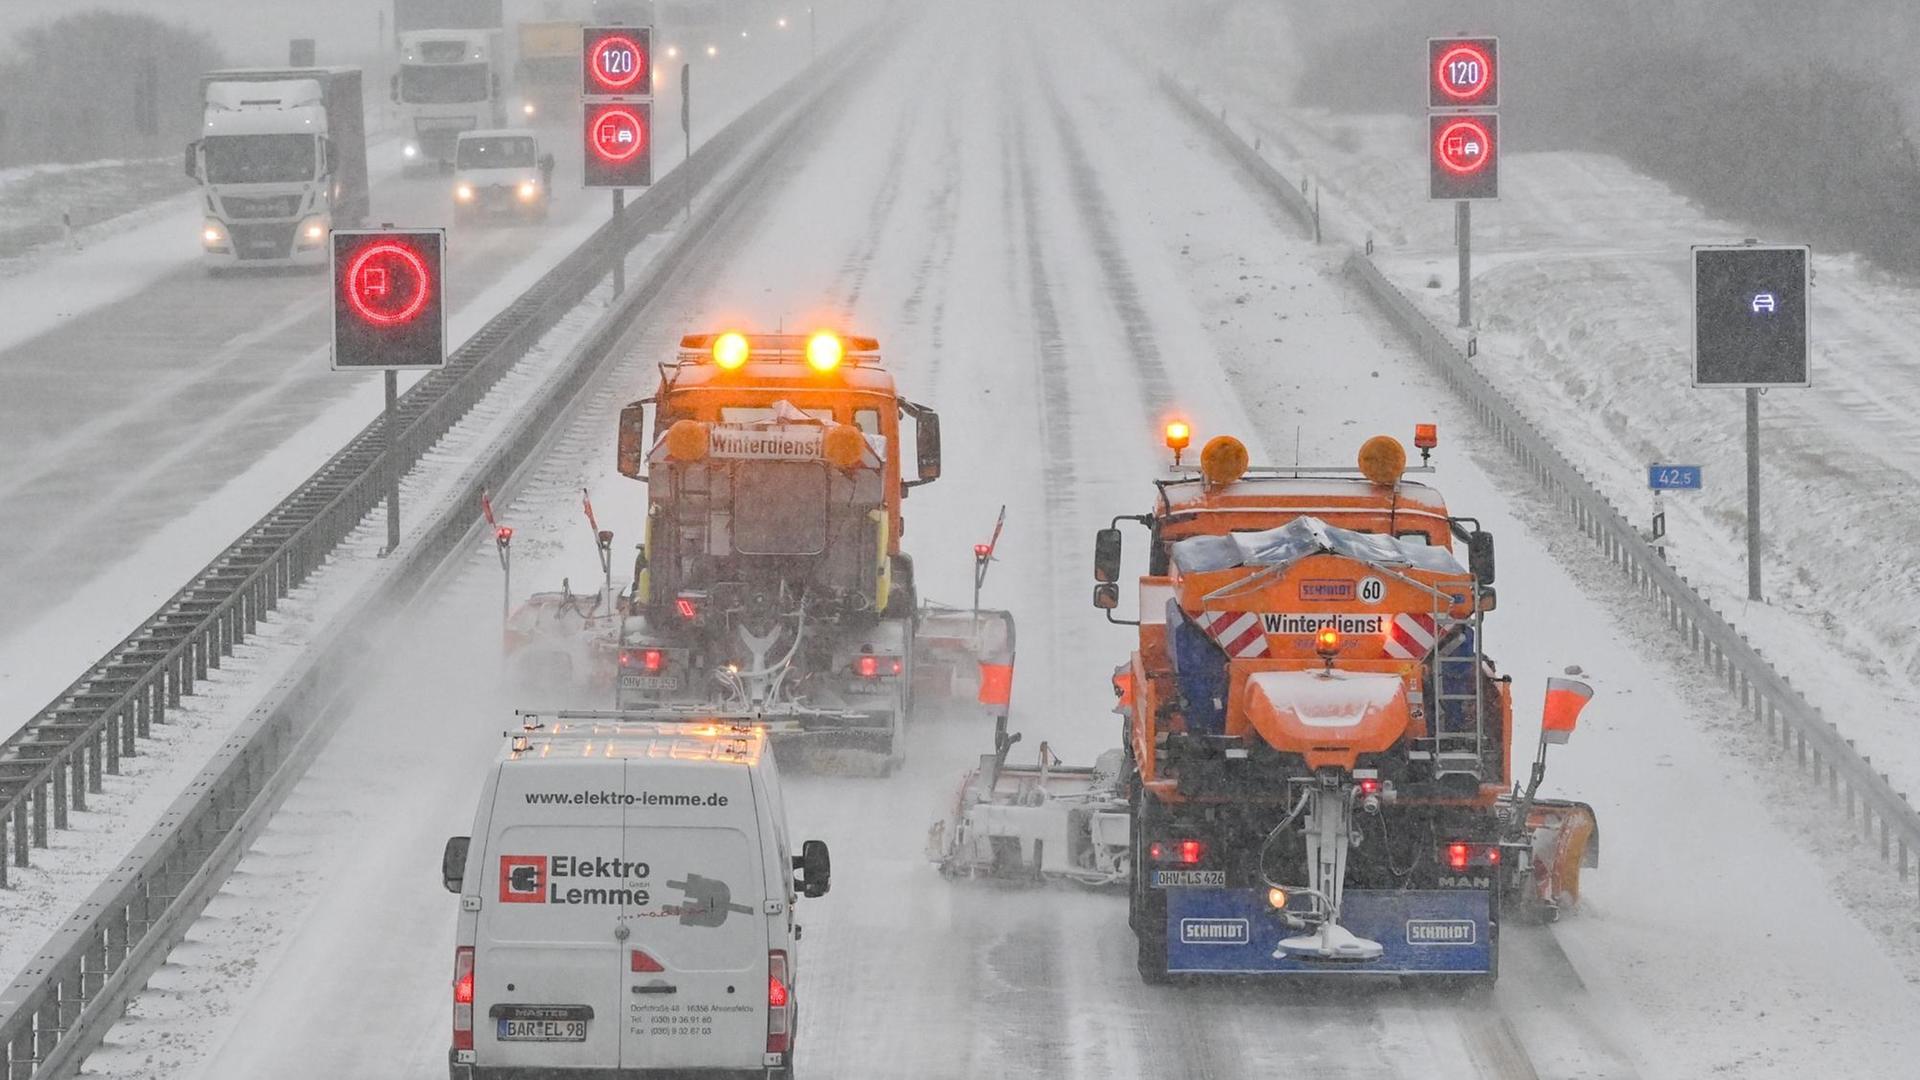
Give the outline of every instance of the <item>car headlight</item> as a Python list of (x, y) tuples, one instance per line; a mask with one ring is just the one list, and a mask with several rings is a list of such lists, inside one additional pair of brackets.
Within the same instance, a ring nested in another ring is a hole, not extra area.
[(532, 117), (536, 112), (536, 108), (535, 104), (531, 102), (523, 103), (522, 111), (525, 116)]
[(228, 234), (225, 228), (220, 222), (210, 219), (204, 224), (202, 235), (203, 246), (210, 250), (224, 250), (229, 242)]
[(455, 199), (461, 202), (468, 202), (472, 201), (475, 195), (473, 187), (470, 184), (462, 183), (456, 186), (455, 191)]
[(518, 188), (518, 192), (519, 198), (523, 201), (531, 201), (536, 198), (538, 191), (537, 184), (533, 181), (528, 180), (521, 183)]
[(403, 148), (403, 156), (409, 159), (417, 157), (419, 152), (418, 147), (412, 143), (406, 143)]

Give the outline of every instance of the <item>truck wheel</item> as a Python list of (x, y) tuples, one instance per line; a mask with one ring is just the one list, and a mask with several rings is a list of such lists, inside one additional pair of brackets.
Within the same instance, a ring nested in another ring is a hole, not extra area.
[(1147, 837), (1158, 824), (1153, 804), (1136, 779), (1132, 786), (1132, 849), (1133, 881), (1129, 893), (1129, 922), (1137, 941), (1137, 966), (1143, 981), (1152, 986), (1168, 982), (1166, 928), (1166, 897), (1151, 888), (1151, 863), (1147, 856)]

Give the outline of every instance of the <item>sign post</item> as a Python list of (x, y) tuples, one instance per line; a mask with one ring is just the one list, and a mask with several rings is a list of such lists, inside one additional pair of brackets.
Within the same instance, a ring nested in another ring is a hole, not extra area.
[(1427, 70), (1429, 123), (1429, 200), (1455, 202), (1459, 289), (1459, 327), (1471, 327), (1471, 201), (1498, 199), (1498, 120), (1499, 82), (1498, 39), (1490, 37), (1453, 37), (1428, 39)]
[[(625, 210), (624, 188), (651, 185), (651, 114), (653, 71), (651, 63), (651, 27), (599, 26), (582, 28), (582, 90), (585, 154), (584, 185), (611, 188), (612, 218), (617, 221)], [(612, 286), (615, 296), (624, 291), (625, 263), (623, 248), (612, 266)]]
[(1693, 387), (1745, 389), (1748, 599), (1762, 600), (1761, 562), (1759, 393), (1770, 387), (1810, 387), (1809, 330), (1811, 267), (1810, 248), (1804, 245), (1763, 245), (1751, 241), (1736, 245), (1697, 245), (1693, 247)]
[(442, 229), (395, 229), (389, 226), (378, 229), (335, 229), (330, 233), (333, 300), (332, 367), (336, 370), (378, 370), (384, 372), (384, 449), (382, 460), (387, 511), (387, 544), (381, 555), (395, 551), (400, 543), (397, 387), (398, 370), (438, 370), (447, 360), (443, 268), (446, 230)]
[(1695, 465), (1673, 465), (1651, 464), (1648, 470), (1648, 485), (1653, 495), (1652, 539), (1657, 542), (1666, 535), (1665, 518), (1661, 500), (1662, 493), (1667, 490), (1699, 490), (1702, 486), (1702, 467)]

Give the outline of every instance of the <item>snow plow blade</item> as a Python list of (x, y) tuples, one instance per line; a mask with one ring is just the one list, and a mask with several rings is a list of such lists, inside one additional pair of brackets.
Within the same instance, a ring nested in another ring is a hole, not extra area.
[[(1599, 867), (1600, 839), (1597, 818), (1591, 806), (1579, 801), (1538, 799), (1527, 808), (1525, 821), (1519, 823), (1531, 844), (1531, 860), (1523, 892), (1515, 898), (1525, 911), (1549, 921), (1578, 907), (1580, 892), (1580, 870)], [(1511, 800), (1502, 800), (1502, 810), (1510, 814), (1516, 809)]]
[(535, 593), (515, 609), (506, 620), (503, 635), (503, 658), (510, 677), (533, 687), (555, 692), (611, 688), (618, 649), (619, 613), (605, 608), (602, 593), (577, 594), (564, 587), (559, 591)]
[(987, 877), (1038, 882), (1060, 880), (1096, 887), (1125, 884), (1130, 878), (1130, 831), (1126, 804), (1120, 792), (1122, 757), (1120, 750), (1108, 751), (1093, 767), (1062, 766), (1046, 744), (1041, 742), (1036, 765), (1008, 766), (1006, 756), (1020, 735), (1006, 735), (1003, 724), (996, 732), (997, 752), (981, 756), (980, 764), (964, 776), (950, 814), (930, 827), (927, 857), (948, 877)]
[(1000, 718), (1007, 715), (1012, 687), (1015, 635), (1011, 612), (997, 609), (962, 609), (928, 602), (919, 609), (914, 639), (914, 680), (916, 694), (926, 701), (974, 701), (989, 714)]

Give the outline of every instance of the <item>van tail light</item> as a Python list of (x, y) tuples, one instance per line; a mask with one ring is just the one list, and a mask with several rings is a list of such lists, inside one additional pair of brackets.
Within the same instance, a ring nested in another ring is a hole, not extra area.
[(453, 1011), (452, 1032), (453, 1050), (473, 1050), (474, 954), (474, 947), (457, 947), (453, 983)]
[(791, 1044), (792, 1004), (786, 951), (772, 949), (769, 953), (768, 1018), (766, 1054), (787, 1054)]
[(666, 970), (661, 963), (644, 950), (635, 949), (631, 950), (630, 967), (632, 973), (661, 973)]

